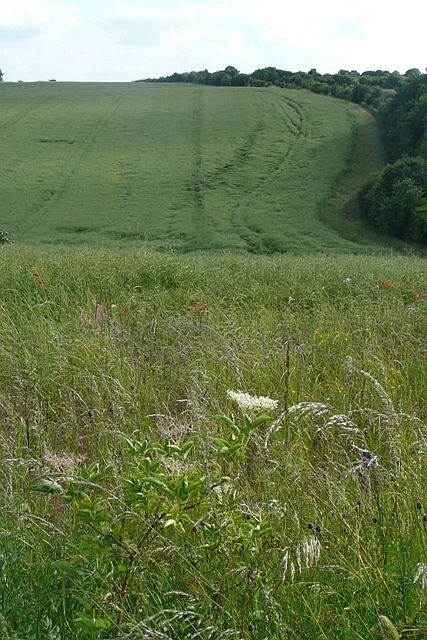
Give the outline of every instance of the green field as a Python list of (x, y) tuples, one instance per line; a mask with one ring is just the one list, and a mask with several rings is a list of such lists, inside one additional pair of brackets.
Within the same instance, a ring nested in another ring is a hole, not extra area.
[[(0, 225), (18, 242), (130, 246), (142, 244), (178, 250), (213, 249), (247, 250), (258, 253), (317, 250), (360, 251), (360, 238), (346, 239), (328, 223), (342, 219), (341, 212), (368, 176), (380, 166), (382, 153), (372, 115), (353, 104), (301, 91), (245, 88), (218, 88), (188, 85), (125, 84), (21, 83), (0, 86), (0, 190), (2, 202)], [(337, 227), (346, 234), (345, 222)]]
[[(0, 225), (14, 240), (0, 249), (0, 640), (424, 640), (427, 636), (427, 468), (426, 265), (421, 257), (391, 253), (364, 228), (355, 211), (355, 191), (383, 161), (375, 122), (368, 112), (352, 104), (299, 91), (132, 84), (23, 84), (0, 86)], [(264, 397), (269, 409), (244, 408), (233, 400), (229, 390)]]

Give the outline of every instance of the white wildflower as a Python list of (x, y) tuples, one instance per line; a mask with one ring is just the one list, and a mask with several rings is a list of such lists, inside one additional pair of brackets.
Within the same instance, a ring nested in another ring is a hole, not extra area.
[(272, 410), (277, 409), (278, 401), (269, 397), (259, 396), (252, 396), (247, 393), (237, 391), (227, 390), (227, 397), (236, 402), (240, 409), (244, 411), (265, 410)]
[(422, 589), (427, 590), (427, 565), (422, 563), (418, 563), (417, 566), (416, 572), (413, 581), (413, 583), (419, 582)]
[(352, 283), (352, 279), (349, 277), (347, 277), (342, 281), (346, 284), (350, 284)]

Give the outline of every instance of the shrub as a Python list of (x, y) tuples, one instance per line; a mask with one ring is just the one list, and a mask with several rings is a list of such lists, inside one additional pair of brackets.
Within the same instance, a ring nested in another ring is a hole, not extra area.
[(8, 234), (5, 230), (1, 229), (0, 230), (0, 245), (9, 244), (10, 244), (10, 239)]
[(425, 200), (427, 192), (427, 162), (420, 157), (412, 157), (406, 156), (392, 164), (388, 164), (380, 174), (364, 186), (359, 195), (359, 203), (361, 211), (371, 224), (380, 231), (404, 238), (422, 242), (427, 240), (425, 217)]

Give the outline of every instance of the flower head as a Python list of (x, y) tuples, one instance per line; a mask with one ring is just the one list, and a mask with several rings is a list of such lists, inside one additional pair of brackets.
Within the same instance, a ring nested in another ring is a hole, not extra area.
[(376, 455), (370, 451), (361, 449), (355, 445), (352, 446), (360, 452), (361, 456), (359, 460), (353, 464), (352, 472), (360, 471), (363, 468), (371, 470), (377, 468), (379, 464), (378, 459)]
[(206, 313), (207, 309), (207, 305), (204, 303), (199, 303), (197, 302), (187, 307), (187, 312), (193, 312)]
[(235, 402), (243, 411), (254, 410), (266, 410), (277, 409), (278, 401), (269, 397), (259, 396), (251, 396), (250, 394), (238, 391), (227, 390), (227, 397)]

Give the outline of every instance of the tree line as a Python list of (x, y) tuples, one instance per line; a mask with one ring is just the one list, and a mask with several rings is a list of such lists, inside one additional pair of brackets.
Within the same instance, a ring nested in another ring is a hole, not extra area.
[(368, 182), (359, 193), (359, 203), (361, 212), (372, 226), (381, 232), (425, 244), (427, 240), (427, 73), (407, 78), (396, 90), (395, 94), (387, 100), (379, 110), (378, 117), (389, 161), (381, 173)]
[(154, 79), (149, 78), (141, 81), (148, 82), (192, 83), (218, 86), (259, 87), (265, 87), (276, 86), (284, 88), (306, 89), (312, 92), (348, 100), (378, 110), (381, 106), (389, 93), (399, 88), (409, 78), (417, 77), (422, 74), (417, 68), (409, 69), (403, 75), (396, 71), (390, 72), (385, 70), (365, 71), (361, 73), (354, 70), (341, 70), (334, 74), (321, 74), (314, 68), (307, 72), (293, 72), (270, 67), (258, 69), (249, 74), (240, 73), (234, 66), (228, 66), (223, 70), (210, 73), (208, 70), (178, 73)]

